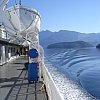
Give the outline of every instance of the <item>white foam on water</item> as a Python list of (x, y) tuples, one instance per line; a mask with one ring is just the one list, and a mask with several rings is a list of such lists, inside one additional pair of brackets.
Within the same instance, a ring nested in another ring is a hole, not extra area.
[(61, 73), (55, 68), (50, 64), (49, 63), (47, 64), (46, 62), (46, 66), (48, 70), (50, 73), (50, 74), (54, 81), (61, 94), (63, 95), (64, 99), (65, 100), (98, 100), (96, 98), (91, 95), (84, 89), (79, 85), (80, 84), (74, 81), (68, 77)]

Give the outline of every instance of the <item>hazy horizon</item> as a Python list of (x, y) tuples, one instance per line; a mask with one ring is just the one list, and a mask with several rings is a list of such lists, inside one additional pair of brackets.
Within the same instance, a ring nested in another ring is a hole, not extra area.
[(93, 34), (91, 33), (96, 34), (100, 34), (100, 32), (97, 32), (85, 33), (77, 31), (71, 30), (65, 29), (67, 30), (61, 30), (63, 29), (56, 31), (54, 31), (46, 29), (45, 30), (41, 30), (40, 32), (45, 31), (55, 32), (64, 31), (68, 31), (81, 33), (86, 34)]

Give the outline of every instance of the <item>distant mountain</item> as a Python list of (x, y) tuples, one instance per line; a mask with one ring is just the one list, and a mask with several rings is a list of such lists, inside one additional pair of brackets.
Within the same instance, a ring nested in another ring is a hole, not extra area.
[(81, 40), (93, 43), (94, 45), (95, 43), (95, 47), (99, 42), (100, 44), (100, 33), (91, 33), (85, 34), (87, 33), (80, 33), (79, 38), (79, 40)]
[(91, 43), (95, 46), (99, 43), (100, 43), (100, 33), (91, 33), (87, 34), (78, 32), (65, 30), (61, 30), (57, 32), (52, 32), (48, 30), (44, 31), (42, 31), (39, 33), (40, 39), (40, 44), (44, 47), (46, 47), (51, 44), (62, 42), (70, 42), (79, 41), (83, 41)]
[(50, 44), (61, 42), (66, 42), (77, 41), (78, 39), (78, 37), (80, 33), (72, 31), (61, 30), (58, 32), (52, 32), (47, 30), (45, 31), (40, 32), (40, 44), (44, 47), (45, 47)]
[(47, 46), (47, 49), (62, 48), (68, 48), (66, 49), (71, 48), (81, 48), (90, 47), (94, 46), (86, 42), (82, 41), (76, 41), (74, 42), (63, 42), (51, 44)]

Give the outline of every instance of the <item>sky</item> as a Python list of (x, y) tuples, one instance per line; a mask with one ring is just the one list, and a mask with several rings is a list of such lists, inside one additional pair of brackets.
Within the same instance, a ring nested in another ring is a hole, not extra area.
[[(66, 30), (75, 31), (83, 33), (100, 33), (100, 0), (22, 0), (22, 5), (24, 5), (35, 9), (38, 10), (41, 16), (41, 31), (44, 30), (49, 30), (55, 32), (53, 31)], [(16, 1), (17, 2), (20, 0), (10, 0), (11, 3)]]

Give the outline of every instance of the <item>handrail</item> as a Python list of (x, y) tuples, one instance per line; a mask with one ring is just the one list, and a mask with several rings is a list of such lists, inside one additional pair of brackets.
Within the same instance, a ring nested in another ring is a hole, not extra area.
[(54, 82), (54, 81), (51, 76), (48, 70), (44, 64), (43, 64), (42, 68), (43, 74), (44, 84), (46, 85), (46, 89), (48, 96), (49, 100), (64, 100), (63, 96), (58, 89)]
[(5, 5), (6, 5), (9, 0), (4, 0), (0, 1), (0, 9), (2, 9), (2, 11)]

